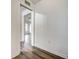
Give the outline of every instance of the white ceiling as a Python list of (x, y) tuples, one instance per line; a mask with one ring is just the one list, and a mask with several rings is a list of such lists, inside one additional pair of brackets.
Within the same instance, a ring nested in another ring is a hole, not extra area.
[[(68, 9), (66, 8), (67, 6), (67, 0), (43, 0), (41, 1), (35, 5), (35, 11), (39, 13), (46, 14), (44, 15), (48, 14), (46, 15), (50, 14), (49, 15), (53, 13), (54, 11), (58, 11), (60, 8), (60, 12), (64, 7), (64, 9)], [(56, 13), (55, 12), (55, 14), (56, 14)]]
[(35, 4), (39, 2), (40, 1), (42, 0), (31, 0), (32, 3)]

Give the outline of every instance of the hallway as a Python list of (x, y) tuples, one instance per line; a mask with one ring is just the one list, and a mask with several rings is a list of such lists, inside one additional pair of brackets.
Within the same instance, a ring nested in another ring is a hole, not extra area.
[[(67, 16), (68, 18), (67, 13), (67, 0), (62, 0), (64, 1), (60, 0), (12, 0), (12, 18), (11, 16), (12, 20), (11, 27), (12, 27), (11, 34), (11, 58), (18, 59), (61, 59), (66, 58), (64, 59), (68, 59), (68, 29), (67, 31), (68, 27), (68, 21)], [(36, 47), (31, 47), (34, 46)], [(63, 57), (64, 58), (60, 58), (62, 57)], [(60, 57), (58, 56), (62, 56)], [(44, 51), (45, 50), (47, 51)]]
[(50, 53), (46, 51), (36, 47), (33, 47), (32, 50), (29, 50), (29, 49), (26, 51), (21, 52), (20, 55), (19, 55), (13, 59), (65, 59), (61, 57)]

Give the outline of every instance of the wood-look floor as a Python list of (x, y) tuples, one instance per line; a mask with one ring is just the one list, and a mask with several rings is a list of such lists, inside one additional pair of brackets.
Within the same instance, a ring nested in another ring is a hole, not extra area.
[(16, 57), (12, 59), (65, 59), (63, 58), (58, 58), (57, 56), (57, 58), (47, 54), (35, 48), (34, 47), (32, 51), (24, 51), (20, 53), (21, 54)]

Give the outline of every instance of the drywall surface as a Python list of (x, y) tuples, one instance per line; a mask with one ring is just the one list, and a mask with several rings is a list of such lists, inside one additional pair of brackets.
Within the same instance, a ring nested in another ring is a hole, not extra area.
[(12, 1), (11, 10), (11, 58), (15, 57), (15, 56), (19, 55), (20, 51), (20, 41), (21, 37), (20, 26), (20, 5), (18, 1), (16, 0), (12, 0), (11, 3)]
[[(19, 56), (20, 50), (20, 42), (23, 38), (24, 39), (22, 35), (23, 34), (25, 33), (22, 33), (22, 29), (25, 28), (23, 26), (24, 20), (21, 20), (24, 18), (20, 16), (23, 16), (21, 15), (20, 4), (21, 4), (31, 9), (32, 9), (32, 6), (28, 6), (25, 2), (25, 0), (12, 0), (11, 3), (11, 58), (13, 58), (17, 56), (18, 54)], [(28, 0), (32, 5), (33, 5), (30, 0)]]
[[(46, 38), (47, 32), (46, 34), (47, 30), (46, 27), (47, 23), (46, 20), (46, 16), (42, 14), (38, 13), (35, 13), (35, 20), (36, 18), (35, 23), (35, 45), (37, 46), (42, 46), (43, 45)], [(40, 44), (41, 44), (42, 45), (40, 45)]]
[(67, 24), (68, 26), (67, 11), (67, 7), (68, 9), (67, 4), (67, 0), (44, 0), (40, 1), (37, 5), (36, 3), (35, 9), (36, 13), (42, 14), (46, 16), (44, 17), (41, 15), (35, 15), (35, 46), (36, 46), (43, 49), (55, 54), (65, 58), (67, 59), (68, 57), (68, 34), (67, 36), (68, 32), (68, 29), (67, 31), (68, 27)]

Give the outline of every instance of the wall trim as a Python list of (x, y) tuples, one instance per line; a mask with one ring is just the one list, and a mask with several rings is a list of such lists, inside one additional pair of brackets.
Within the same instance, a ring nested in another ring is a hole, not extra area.
[(55, 54), (49, 52), (45, 50), (35, 46), (32, 47), (39, 50), (40, 50), (40, 51), (45, 53), (51, 56), (52, 57), (56, 58), (57, 59), (66, 59), (62, 57)]
[(20, 3), (20, 6), (24, 6), (23, 7), (30, 10), (31, 11), (33, 10), (29, 8)]

